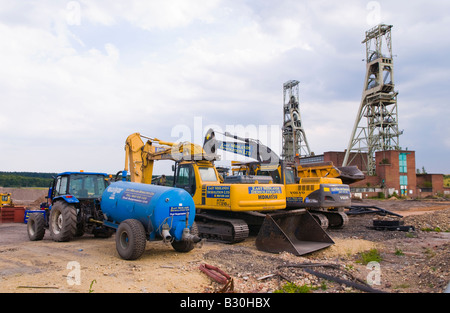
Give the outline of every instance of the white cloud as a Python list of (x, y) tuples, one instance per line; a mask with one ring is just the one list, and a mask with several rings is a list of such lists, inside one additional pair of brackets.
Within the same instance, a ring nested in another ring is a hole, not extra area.
[(122, 20), (126, 21), (137, 27), (147, 30), (176, 28), (186, 26), (197, 20), (204, 22), (211, 22), (213, 19), (212, 11), (217, 8), (219, 1), (211, 0), (207, 1), (195, 0), (179, 0), (165, 1), (161, 0), (143, 1), (134, 0), (125, 2), (117, 0), (99, 1), (89, 1), (83, 0), (81, 8), (81, 14), (82, 18), (90, 22), (97, 23), (108, 26), (118, 23)]
[[(11, 153), (0, 155), (0, 163), (12, 170), (22, 170), (24, 149), (31, 147), (42, 154), (51, 149), (53, 153), (42, 159), (36, 159), (29, 170), (51, 170), (57, 162), (57, 170), (65, 170), (65, 164), (87, 164), (115, 171), (123, 162), (123, 142), (129, 133), (138, 132), (172, 141), (171, 131), (177, 124), (194, 128), (194, 117), (202, 117), (204, 124), (229, 125), (280, 125), (282, 121), (282, 84), (289, 79), (301, 80), (300, 93), (305, 131), (311, 147), (316, 153), (346, 149), (361, 95), (365, 68), (365, 50), (361, 42), (368, 27), (367, 18), (372, 12), (361, 1), (261, 1), (253, 2), (231, 1), (84, 1), (59, 2), (49, 1), (27, 3), (4, 1), (0, 7), (0, 48), (2, 52), (0, 80), (0, 128), (3, 144), (7, 144)], [(421, 116), (444, 130), (449, 129), (445, 122), (433, 122), (448, 113), (446, 102), (448, 91), (444, 86), (449, 77), (449, 64), (446, 58), (448, 30), (449, 19), (444, 16), (446, 4), (427, 3), (429, 7), (438, 6), (438, 11), (419, 5), (420, 13), (414, 8), (415, 2), (404, 4), (380, 1), (380, 13), (384, 22), (394, 24), (393, 33), (396, 72), (395, 77), (399, 92), (400, 128), (422, 127), (424, 134), (431, 128), (420, 124)], [(417, 149), (431, 137), (416, 136), (412, 145), (405, 139), (411, 149)], [(439, 41), (429, 34), (439, 34)], [(445, 150), (435, 150), (441, 154), (449, 151)]]

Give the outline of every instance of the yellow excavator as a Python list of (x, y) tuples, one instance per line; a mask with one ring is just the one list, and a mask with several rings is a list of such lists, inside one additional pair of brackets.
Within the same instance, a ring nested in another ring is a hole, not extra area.
[(222, 141), (217, 139), (214, 131), (210, 128), (205, 137), (204, 148), (214, 152), (218, 149), (243, 155), (256, 160), (247, 162), (232, 162), (232, 172), (239, 175), (227, 176), (225, 182), (239, 180), (242, 174), (258, 177), (271, 177), (273, 182), (285, 185), (287, 209), (307, 208), (324, 229), (329, 227), (342, 228), (348, 223), (348, 217), (343, 210), (351, 205), (350, 187), (343, 183), (342, 177), (347, 181), (363, 179), (364, 175), (356, 168), (345, 168), (341, 169), (334, 167), (332, 163), (314, 164), (307, 166), (300, 166), (293, 162), (282, 161), (275, 152), (257, 140), (241, 137), (227, 133), (222, 134), (234, 141)]
[[(129, 171), (130, 181), (150, 184), (152, 181), (154, 161), (163, 160), (170, 160), (176, 162), (172, 168), (174, 172), (174, 187), (186, 189), (192, 195), (196, 208), (195, 224), (200, 236), (211, 240), (232, 243), (238, 242), (247, 238), (251, 230), (256, 228), (259, 232), (255, 243), (259, 250), (275, 253), (286, 251), (298, 255), (309, 253), (332, 245), (334, 242), (307, 211), (303, 209), (286, 212), (286, 200), (285, 185), (255, 180), (237, 183), (224, 183), (223, 177), (219, 174), (214, 164), (219, 158), (217, 154), (205, 151), (201, 146), (188, 142), (172, 143), (134, 133), (127, 137), (125, 148), (125, 168), (122, 174), (122, 179), (126, 179)], [(147, 139), (146, 144), (142, 139)]]
[(0, 207), (13, 207), (14, 205), (11, 198), (11, 193), (0, 193)]

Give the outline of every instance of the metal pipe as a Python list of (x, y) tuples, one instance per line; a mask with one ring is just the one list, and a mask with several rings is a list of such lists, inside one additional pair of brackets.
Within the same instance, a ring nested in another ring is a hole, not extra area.
[(163, 228), (162, 233), (163, 240), (166, 242), (167, 241), (171, 241), (172, 239), (172, 237), (169, 231), (169, 229)]
[(197, 243), (201, 241), (201, 238), (199, 236), (191, 234), (189, 228), (185, 228), (183, 229), (182, 240), (185, 241), (191, 241), (195, 243)]

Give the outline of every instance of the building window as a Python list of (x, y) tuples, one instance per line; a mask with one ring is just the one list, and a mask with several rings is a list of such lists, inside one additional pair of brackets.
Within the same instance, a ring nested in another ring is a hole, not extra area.
[(408, 183), (407, 176), (405, 175), (400, 175), (400, 192), (402, 196), (407, 195), (407, 187)]
[(407, 186), (408, 184), (407, 176), (403, 175), (400, 175), (400, 185), (403, 186)]
[(407, 154), (405, 153), (400, 153), (399, 156), (399, 172), (402, 173), (407, 173)]

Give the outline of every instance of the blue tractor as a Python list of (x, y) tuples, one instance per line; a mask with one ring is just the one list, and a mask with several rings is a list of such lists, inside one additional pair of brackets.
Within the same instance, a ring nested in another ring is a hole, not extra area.
[(114, 229), (103, 226), (104, 217), (100, 207), (100, 200), (103, 193), (109, 185), (108, 175), (104, 173), (80, 172), (64, 172), (55, 177), (48, 193), (47, 202), (41, 205), (42, 213), (36, 213), (30, 214), (27, 224), (27, 228), (29, 239), (34, 241), (43, 239), (46, 228), (50, 231), (51, 236), (54, 241), (68, 241), (75, 237), (81, 236), (85, 233), (93, 234), (96, 237), (108, 238), (114, 233)]

